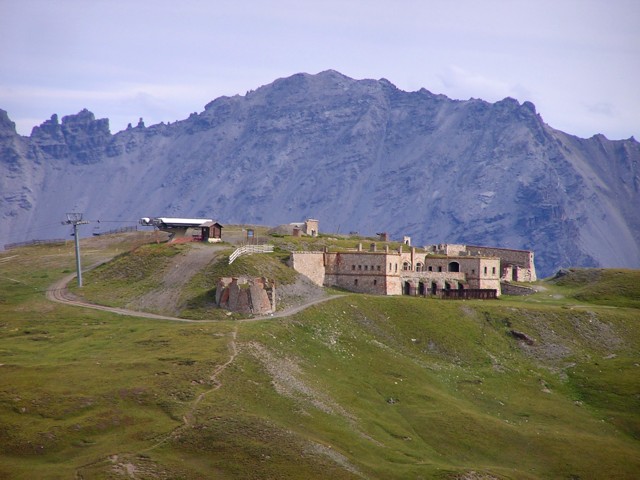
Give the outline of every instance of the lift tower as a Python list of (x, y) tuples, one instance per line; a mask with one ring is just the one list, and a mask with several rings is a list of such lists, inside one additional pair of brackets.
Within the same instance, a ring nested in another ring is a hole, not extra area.
[(78, 230), (78, 225), (87, 224), (90, 222), (86, 221), (82, 221), (83, 213), (66, 213), (67, 220), (62, 222), (62, 224), (73, 225), (73, 231), (75, 242), (76, 263), (77, 275), (77, 279), (78, 287), (82, 287), (82, 274), (81, 267), (80, 248)]

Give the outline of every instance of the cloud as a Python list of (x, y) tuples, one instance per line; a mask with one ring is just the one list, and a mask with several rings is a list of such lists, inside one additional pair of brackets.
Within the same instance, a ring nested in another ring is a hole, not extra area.
[(529, 94), (529, 90), (521, 84), (511, 84), (503, 80), (499, 80), (476, 72), (471, 72), (455, 65), (449, 65), (445, 70), (440, 72), (437, 76), (441, 82), (445, 93), (453, 98), (464, 99), (472, 97), (479, 98), (490, 101), (497, 101), (509, 96), (517, 98), (523, 101), (528, 99)]
[(607, 102), (597, 102), (599, 103), (585, 104), (585, 107), (589, 113), (610, 117), (613, 117), (615, 114), (615, 108), (611, 103)]

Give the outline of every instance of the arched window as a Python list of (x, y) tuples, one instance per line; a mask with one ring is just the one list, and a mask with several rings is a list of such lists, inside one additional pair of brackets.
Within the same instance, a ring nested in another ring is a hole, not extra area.
[(422, 272), (424, 269), (424, 265), (422, 263), (418, 262), (419, 263), (416, 263), (415, 271), (418, 272)]
[(448, 264), (448, 271), (451, 272), (459, 272), (460, 270), (460, 266), (458, 262), (453, 261)]
[(407, 271), (411, 270), (411, 264), (408, 262), (404, 262), (403, 265), (402, 269), (405, 271)]

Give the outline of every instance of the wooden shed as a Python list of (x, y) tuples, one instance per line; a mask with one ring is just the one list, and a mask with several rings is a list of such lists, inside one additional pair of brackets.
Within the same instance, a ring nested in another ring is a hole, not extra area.
[(207, 221), (200, 226), (202, 234), (201, 237), (203, 242), (208, 242), (213, 243), (222, 241), (222, 230), (223, 226), (217, 222), (211, 221)]

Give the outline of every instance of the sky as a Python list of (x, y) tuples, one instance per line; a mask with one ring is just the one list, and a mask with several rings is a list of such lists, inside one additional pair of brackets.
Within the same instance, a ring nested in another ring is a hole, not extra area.
[(87, 108), (98, 118), (109, 118), (112, 134), (143, 118), (146, 125), (183, 120), (219, 96), (243, 95), (275, 80), (302, 72), (314, 74), (331, 68), (354, 79), (385, 78), (404, 91), (424, 89), (456, 99), (480, 98), (493, 103), (506, 97), (533, 102), (544, 121), (552, 127), (585, 138), (601, 133), (611, 139), (640, 138), (640, 1), (634, 0), (155, 0), (0, 0), (0, 109), (6, 110), (21, 135), (29, 135), (32, 128), (56, 114), (61, 118)]

